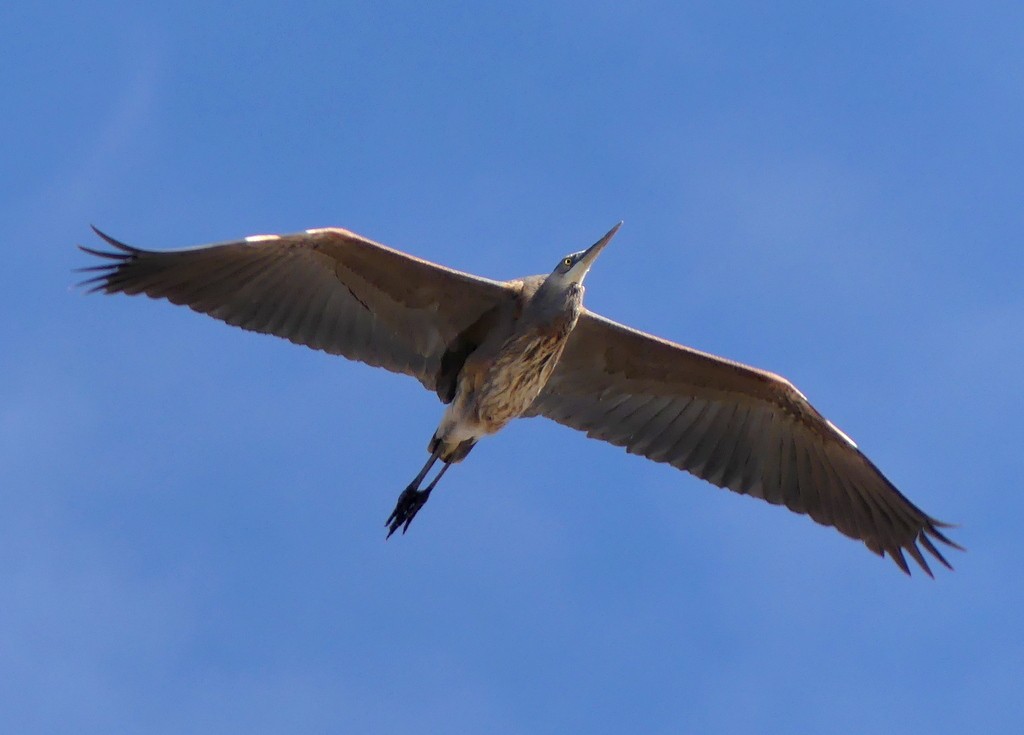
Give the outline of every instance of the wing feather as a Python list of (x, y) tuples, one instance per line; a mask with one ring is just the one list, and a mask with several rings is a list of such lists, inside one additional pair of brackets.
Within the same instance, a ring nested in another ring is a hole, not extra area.
[(710, 478), (717, 478), (721, 468), (714, 463), (715, 453), (723, 446), (731, 447), (734, 442), (733, 434), (729, 430), (729, 425), (736, 410), (737, 404), (717, 403), (718, 409), (708, 423), (690, 459), (691, 464), (700, 475)]
[(807, 509), (804, 496), (801, 492), (801, 480), (799, 470), (797, 445), (796, 436), (785, 431), (782, 435), (782, 456), (781, 460), (783, 468), (782, 493), (782, 499), (784, 504), (793, 511), (799, 513), (806, 513)]
[(515, 286), (453, 270), (388, 248), (341, 229), (321, 229), (283, 236), (265, 236), (183, 250), (159, 252), (129, 246), (95, 230), (113, 250), (81, 249), (110, 262), (82, 269), (95, 275), (81, 284), (105, 293), (143, 294), (186, 306), (243, 329), (275, 335), (306, 346), (416, 377), (426, 388), (435, 389), (444, 352), (462, 331), (495, 306), (512, 304), (518, 291)]
[(728, 425), (735, 413), (735, 406), (724, 405), (714, 418), (707, 430), (704, 437), (698, 444), (691, 459), (694, 465), (702, 475), (715, 479), (720, 482), (724, 470), (723, 463), (724, 455), (731, 454), (735, 446), (735, 435), (728, 431)]
[(768, 411), (760, 407), (754, 407), (750, 423), (743, 427), (748, 435), (749, 448), (747, 457), (734, 483), (727, 486), (731, 490), (756, 497), (763, 497), (763, 489), (761, 483), (761, 478), (764, 473), (763, 467), (765, 456), (764, 447), (768, 430), (770, 426)]
[(851, 441), (817, 412), (800, 392), (779, 376), (678, 345), (584, 311), (548, 384), (531, 408), (530, 415), (542, 415), (653, 460), (672, 464), (714, 484), (780, 504), (863, 542), (871, 551), (888, 556), (905, 572), (909, 572), (904, 551), (930, 576), (921, 548), (948, 567), (932, 540), (960, 549), (939, 530), (947, 525), (926, 514), (902, 495)]

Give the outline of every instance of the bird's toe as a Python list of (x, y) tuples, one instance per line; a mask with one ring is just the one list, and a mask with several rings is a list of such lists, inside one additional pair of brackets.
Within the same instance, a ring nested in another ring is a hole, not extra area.
[(418, 512), (426, 502), (430, 494), (429, 490), (421, 491), (409, 486), (400, 496), (394, 509), (386, 522), (388, 529), (387, 539), (401, 527), (403, 535)]

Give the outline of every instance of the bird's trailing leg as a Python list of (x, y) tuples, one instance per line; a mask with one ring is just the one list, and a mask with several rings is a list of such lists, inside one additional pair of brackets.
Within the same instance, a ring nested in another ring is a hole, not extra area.
[(419, 486), (440, 455), (442, 448), (439, 443), (418, 475), (401, 494), (394, 509), (386, 522), (388, 529), (387, 539), (401, 527), (404, 534), (415, 516), (428, 499), (430, 494), (450, 465), (451, 461), (446, 461), (440, 471), (425, 489), (420, 490)]

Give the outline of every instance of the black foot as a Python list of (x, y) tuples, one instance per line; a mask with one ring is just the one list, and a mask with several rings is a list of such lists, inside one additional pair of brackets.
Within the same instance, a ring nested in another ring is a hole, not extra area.
[(420, 509), (428, 500), (430, 493), (430, 489), (421, 491), (411, 486), (401, 493), (395, 508), (386, 522), (388, 529), (387, 539), (401, 526), (403, 535)]

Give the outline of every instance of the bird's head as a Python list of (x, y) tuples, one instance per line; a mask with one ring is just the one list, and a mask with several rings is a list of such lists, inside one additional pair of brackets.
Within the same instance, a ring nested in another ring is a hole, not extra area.
[(581, 285), (592, 265), (602, 250), (611, 240), (622, 225), (621, 220), (598, 241), (585, 250), (569, 254), (562, 258), (548, 277), (547, 281), (564, 288), (574, 284)]

